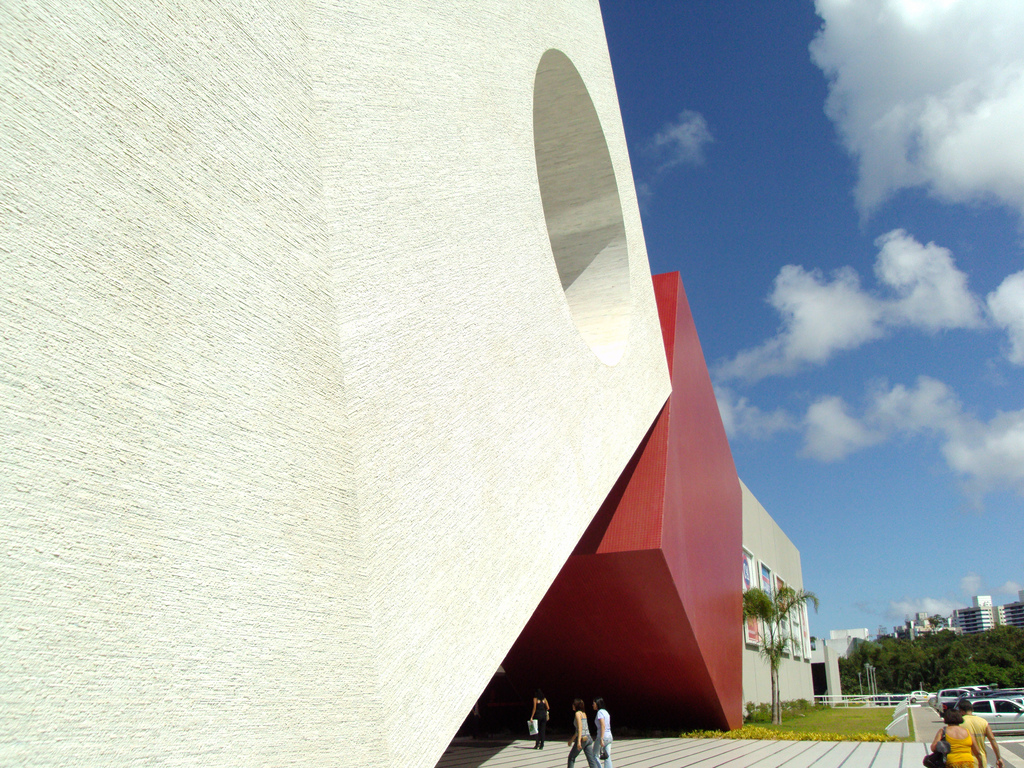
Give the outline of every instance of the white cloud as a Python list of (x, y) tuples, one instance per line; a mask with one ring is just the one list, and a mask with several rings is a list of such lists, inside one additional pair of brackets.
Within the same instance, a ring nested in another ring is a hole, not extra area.
[(1024, 410), (998, 413), (986, 423), (965, 412), (957, 396), (942, 382), (921, 376), (913, 388), (897, 385), (890, 388), (880, 387), (869, 393), (868, 402), (861, 417), (851, 415), (845, 402), (837, 397), (822, 398), (810, 406), (804, 421), (806, 431), (803, 455), (823, 461), (835, 461), (898, 434), (927, 434), (936, 438), (947, 465), (964, 482), (964, 490), (976, 496), (999, 489), (1013, 490), (1024, 496)]
[(998, 594), (1004, 594), (1016, 596), (1021, 590), (1024, 590), (1024, 586), (1020, 583), (1012, 581), (1007, 581), (994, 591)]
[(647, 152), (659, 160), (659, 172), (683, 164), (698, 165), (704, 163), (704, 147), (714, 140), (705, 118), (698, 112), (691, 110), (683, 110), (676, 122), (664, 125), (648, 144)]
[(717, 375), (723, 379), (738, 378), (753, 382), (768, 376), (793, 373), (806, 363), (822, 364), (837, 351), (851, 349), (884, 335), (881, 305), (861, 289), (858, 275), (848, 267), (837, 272), (830, 281), (817, 271), (808, 272), (799, 266), (787, 265), (779, 271), (769, 302), (782, 315), (782, 327), (776, 336), (757, 348), (741, 351), (733, 359), (718, 368)]
[(890, 322), (894, 324), (904, 323), (928, 331), (935, 331), (951, 328), (977, 328), (983, 325), (980, 301), (967, 289), (967, 275), (957, 269), (950, 251), (933, 243), (922, 245), (900, 228), (882, 236), (875, 241), (880, 250), (875, 266), (875, 273), (880, 283), (893, 291), (896, 296), (886, 307)]
[(1024, 496), (1024, 410), (1012, 412), (999, 413), (986, 424), (964, 416), (955, 428), (948, 430), (942, 452), (948, 465), (966, 481), (968, 490), (978, 494), (1000, 488), (1013, 489)]
[(960, 597), (951, 593), (943, 597), (933, 597), (913, 598), (906, 595), (901, 601), (891, 601), (885, 616), (894, 621), (901, 621), (908, 617), (912, 617), (919, 612), (925, 612), (930, 616), (936, 614), (947, 617), (951, 615), (954, 609), (962, 608), (970, 604), (970, 598), (983, 593), (1016, 595), (1024, 586), (1014, 581), (1008, 581), (997, 589), (987, 591), (981, 576), (974, 572), (969, 572), (960, 579), (959, 584)]
[(990, 293), (987, 298), (987, 306), (995, 324), (1005, 329), (1011, 345), (1006, 357), (1013, 363), (1024, 366), (1024, 270), (1007, 277), (994, 292)]
[(900, 189), (921, 186), (948, 202), (992, 198), (1024, 211), (1024, 85), (1024, 17), (1019, 0), (857, 0), (816, 0), (816, 9), (825, 24), (811, 45), (812, 58), (828, 77), (830, 93), (825, 107), (847, 149), (858, 161), (857, 201), (862, 213), (868, 213)]
[(849, 267), (838, 270), (828, 280), (819, 272), (792, 265), (781, 268), (768, 301), (783, 318), (779, 332), (759, 347), (743, 351), (715, 369), (719, 380), (740, 379), (751, 382), (770, 376), (792, 374), (807, 365), (826, 363), (835, 353), (852, 349), (882, 337), (897, 327), (910, 326), (929, 332), (954, 328), (975, 328), (983, 326), (980, 301), (967, 288), (967, 276), (958, 270), (949, 251), (932, 243), (923, 245), (899, 228), (879, 237), (875, 272), (882, 295), (875, 295), (862, 288), (858, 274)]
[(730, 438), (741, 436), (757, 439), (765, 439), (779, 432), (795, 429), (796, 424), (792, 416), (780, 408), (770, 412), (763, 411), (750, 403), (747, 397), (738, 397), (728, 388), (716, 386), (715, 392), (721, 417), (727, 434)]
[(840, 397), (825, 397), (812, 404), (808, 409), (805, 419), (805, 440), (801, 455), (807, 456), (823, 461), (837, 461), (856, 451), (884, 440), (884, 435), (868, 428), (862, 423), (848, 414), (846, 405)]
[(979, 594), (982, 588), (982, 582), (981, 578), (978, 574), (971, 572), (960, 579), (960, 589), (963, 594), (967, 596), (974, 596)]
[(909, 389), (903, 385), (895, 385), (890, 390), (878, 389), (872, 393), (867, 415), (869, 422), (888, 432), (900, 432), (915, 433), (929, 430), (943, 434), (957, 431), (962, 418), (962, 405), (945, 384), (929, 377), (919, 377), (915, 388)]
[(888, 391), (876, 391), (867, 414), (868, 423), (879, 429), (890, 431), (919, 432), (930, 431), (940, 439), (940, 450), (948, 466), (963, 480), (966, 490), (976, 495), (999, 489), (1013, 490), (1024, 495), (1024, 410), (998, 413), (986, 423), (963, 411), (958, 399), (944, 384), (928, 377), (919, 377), (915, 388), (908, 389), (899, 384)]
[(908, 617), (913, 617), (919, 612), (923, 612), (930, 616), (937, 615), (947, 617), (951, 615), (954, 609), (962, 607), (962, 603), (956, 600), (941, 598), (915, 598), (905, 597), (900, 601), (891, 601), (885, 616), (893, 621), (901, 622)]

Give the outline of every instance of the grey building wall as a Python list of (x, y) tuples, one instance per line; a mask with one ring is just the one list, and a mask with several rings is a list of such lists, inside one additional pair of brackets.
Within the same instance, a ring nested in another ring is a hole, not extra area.
[[(786, 585), (798, 589), (804, 589), (799, 551), (747, 487), (741, 482), (743, 505), (743, 545), (746, 555), (751, 556), (756, 567), (755, 586), (761, 586), (760, 575), (762, 566), (768, 568), (772, 579), (781, 578)], [(805, 615), (800, 617), (799, 642), (795, 643), (792, 651), (784, 656), (779, 672), (780, 695), (782, 700), (806, 699), (813, 700), (813, 684), (811, 674), (811, 655), (808, 626)], [(757, 643), (751, 641), (744, 626), (743, 681), (744, 702), (771, 703), (770, 669), (766, 661), (759, 655)]]
[(817, 648), (812, 651), (812, 665), (821, 665), (824, 672), (826, 689), (823, 695), (834, 696), (843, 695), (838, 662), (841, 654), (819, 639)]

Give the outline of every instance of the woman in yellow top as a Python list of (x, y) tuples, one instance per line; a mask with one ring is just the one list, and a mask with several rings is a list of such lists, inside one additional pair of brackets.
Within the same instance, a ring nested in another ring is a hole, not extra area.
[(950, 750), (946, 758), (946, 768), (977, 768), (978, 763), (976, 759), (982, 757), (976, 738), (972, 733), (962, 726), (963, 718), (958, 710), (951, 708), (944, 712), (943, 717), (946, 727), (939, 730), (936, 734), (931, 746), (931, 752), (935, 751), (944, 734), (950, 746)]

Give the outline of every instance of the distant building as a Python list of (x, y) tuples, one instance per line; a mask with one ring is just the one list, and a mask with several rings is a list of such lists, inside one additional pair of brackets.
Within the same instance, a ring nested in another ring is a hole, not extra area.
[(1003, 613), (1003, 606), (993, 606), (991, 596), (980, 595), (973, 598), (973, 607), (954, 610), (951, 625), (965, 634), (972, 634), (987, 631), (1002, 623)]
[(812, 680), (815, 696), (842, 696), (838, 662), (839, 658), (846, 658), (859, 645), (868, 641), (870, 631), (866, 628), (831, 630), (829, 639), (822, 638), (812, 646), (811, 663)]
[(892, 633), (883, 633), (880, 628), (879, 636), (886, 636), (912, 640), (923, 635), (932, 633), (947, 628), (948, 621), (945, 617), (937, 616), (930, 616), (925, 612), (917, 612), (913, 619), (908, 618), (903, 625), (894, 627)]
[(1020, 628), (1024, 628), (1024, 590), (1018, 591), (1018, 599), (1016, 602), (1007, 604), (1002, 606), (1003, 614), (1003, 623)]
[(856, 628), (858, 629), (835, 630), (831, 630), (829, 639), (824, 641), (826, 646), (836, 652), (837, 655), (845, 658), (860, 644), (867, 641), (869, 637), (869, 630), (866, 628)]
[[(991, 596), (979, 595), (972, 597), (972, 606), (954, 610), (952, 616), (930, 615), (925, 612), (917, 612), (912, 619), (908, 617), (902, 626), (894, 626), (891, 632), (879, 625), (877, 638), (915, 639), (924, 635), (945, 630), (951, 631), (958, 635), (979, 633), (987, 631), (1004, 624), (1024, 628), (1024, 590), (1019, 590), (1017, 601), (1003, 605), (994, 605)], [(827, 644), (832, 647), (837, 647), (848, 633), (863, 632), (860, 630), (839, 630), (832, 633), (834, 639)], [(852, 646), (842, 655), (848, 655), (854, 646)]]

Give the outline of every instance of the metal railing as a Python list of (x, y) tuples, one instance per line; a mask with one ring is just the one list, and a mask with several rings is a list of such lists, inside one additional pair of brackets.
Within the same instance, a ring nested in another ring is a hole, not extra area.
[(840, 695), (836, 696), (828, 695), (814, 696), (815, 704), (837, 707), (877, 707), (894, 708), (906, 702), (909, 703), (909, 694), (887, 694), (883, 693), (872, 695)]

